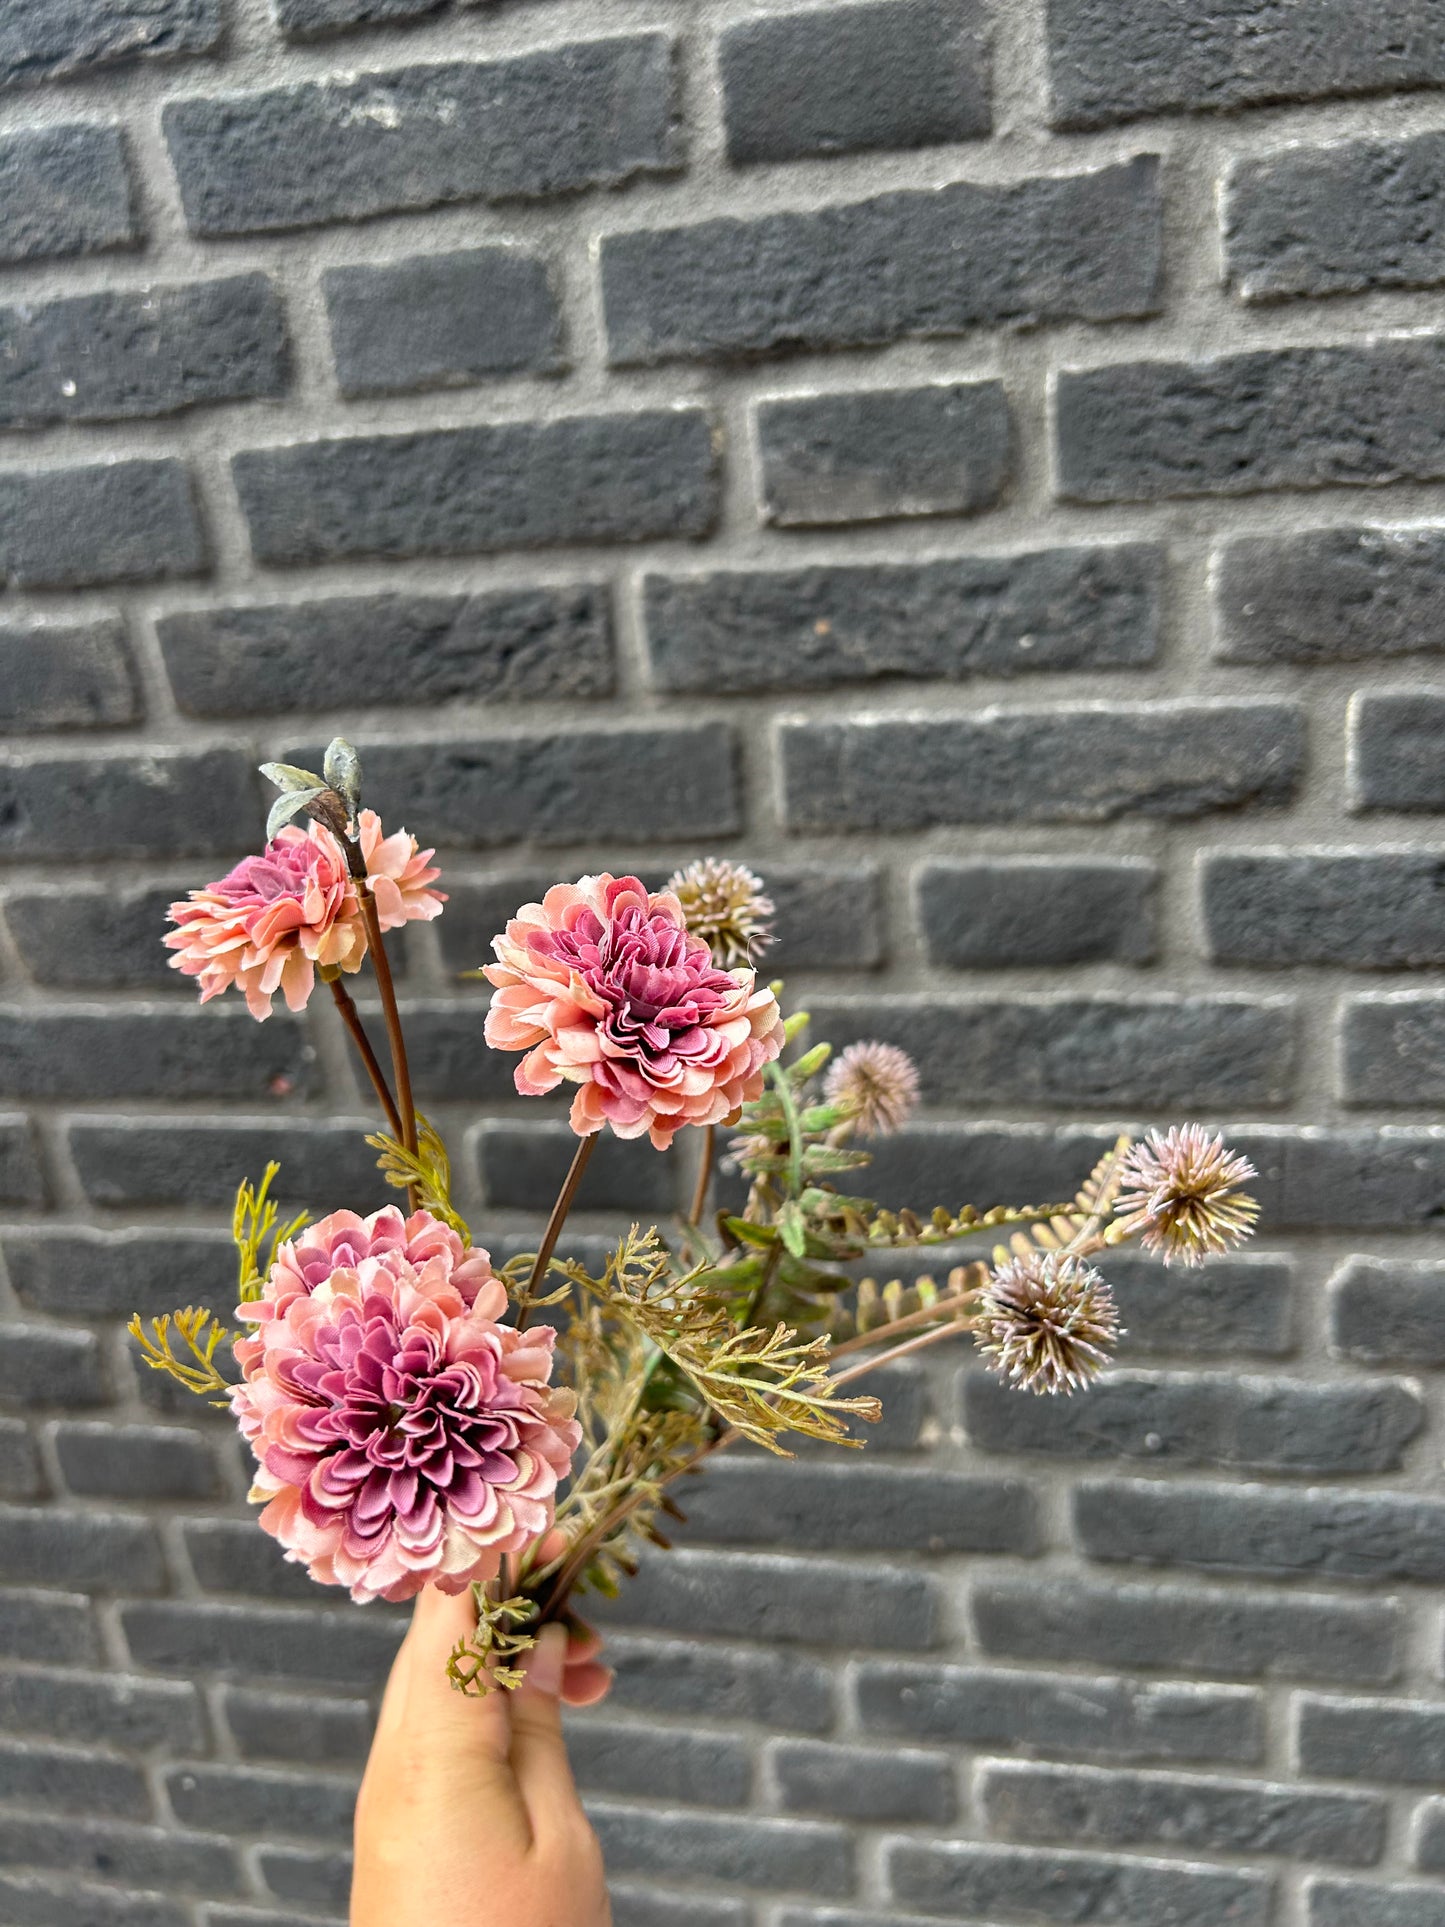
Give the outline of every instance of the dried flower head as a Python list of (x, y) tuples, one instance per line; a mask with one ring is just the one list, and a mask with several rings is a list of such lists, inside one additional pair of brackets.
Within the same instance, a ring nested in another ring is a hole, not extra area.
[(1030, 1251), (997, 1267), (983, 1291), (975, 1318), (974, 1340), (994, 1371), (1016, 1385), (1039, 1394), (1067, 1392), (1086, 1386), (1105, 1366), (1120, 1334), (1115, 1299), (1101, 1275), (1077, 1255), (1061, 1252)]
[(281, 1245), (260, 1299), (240, 1305), (236, 1315), (254, 1329), (234, 1345), (245, 1378), (232, 1394), (233, 1409), (258, 1461), (251, 1499), (265, 1503), (260, 1522), (317, 1581), (347, 1586), (355, 1599), (407, 1599), (430, 1583), (451, 1594), (498, 1576), (503, 1556), (523, 1551), (552, 1527), (556, 1491), (580, 1439), (572, 1392), (549, 1385), (555, 1333), (542, 1325), (524, 1334), (502, 1321), (507, 1297), (484, 1252), (424, 1211), (407, 1218), (393, 1206), (364, 1219), (342, 1210)]
[(1228, 1148), (1221, 1136), (1211, 1136), (1203, 1126), (1193, 1124), (1153, 1133), (1130, 1148), (1120, 1169), (1121, 1190), (1114, 1209), (1129, 1231), (1142, 1230), (1141, 1245), (1169, 1263), (1178, 1258), (1187, 1266), (1201, 1265), (1209, 1255), (1226, 1252), (1251, 1234), (1259, 1208), (1256, 1201), (1237, 1187), (1257, 1174), (1251, 1163)]
[(847, 1047), (833, 1063), (825, 1079), (824, 1094), (828, 1103), (848, 1106), (858, 1135), (865, 1137), (886, 1136), (899, 1130), (918, 1103), (920, 1091), (918, 1071), (910, 1055), (896, 1047), (879, 1041), (862, 1041)]
[(755, 965), (773, 938), (769, 920), (776, 910), (760, 879), (744, 865), (725, 859), (700, 859), (675, 872), (665, 887), (679, 902), (688, 931), (708, 945), (717, 966), (724, 969)]
[(649, 893), (639, 879), (601, 874), (548, 890), (541, 904), (524, 904), (492, 946), (498, 960), (482, 973), (495, 986), (484, 1033), (490, 1047), (527, 1052), (514, 1075), (520, 1095), (547, 1093), (564, 1080), (578, 1086), (569, 1120), (580, 1137), (609, 1125), (620, 1138), (649, 1136), (655, 1148), (667, 1149), (679, 1127), (723, 1122), (762, 1091), (763, 1066), (781, 1053), (784, 1032), (776, 999), (749, 968), (717, 969), (707, 945), (688, 931), (676, 896)]

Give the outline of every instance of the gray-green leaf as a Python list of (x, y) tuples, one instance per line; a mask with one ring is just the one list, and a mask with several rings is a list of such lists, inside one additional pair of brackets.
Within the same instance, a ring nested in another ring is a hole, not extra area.
[(329, 745), (325, 753), (324, 772), (327, 783), (341, 795), (351, 815), (355, 815), (359, 807), (361, 788), (361, 769), (359, 756), (355, 748), (345, 739), (337, 737)]
[(305, 790), (317, 792), (328, 786), (324, 778), (297, 766), (282, 763), (271, 762), (260, 765), (260, 772), (283, 793), (295, 792)]
[(305, 812), (311, 802), (326, 792), (326, 785), (318, 785), (310, 788), (288, 790), (276, 798), (269, 813), (266, 828), (266, 838), (269, 843), (285, 824)]

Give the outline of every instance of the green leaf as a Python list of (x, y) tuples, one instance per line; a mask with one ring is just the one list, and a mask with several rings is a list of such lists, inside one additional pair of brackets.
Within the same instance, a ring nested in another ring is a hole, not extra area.
[(323, 777), (294, 765), (276, 762), (268, 762), (259, 766), (260, 772), (282, 792), (291, 792), (309, 789), (319, 790), (329, 786)]
[(800, 1083), (816, 1074), (827, 1062), (832, 1053), (832, 1046), (824, 1041), (813, 1047), (797, 1060), (790, 1068), (789, 1073), (795, 1084)]
[(775, 1226), (755, 1223), (738, 1217), (729, 1217), (726, 1221), (726, 1228), (738, 1242), (765, 1248), (777, 1243), (778, 1234)]
[(784, 1031), (785, 1041), (790, 1044), (802, 1033), (810, 1021), (810, 1017), (808, 1013), (800, 1011), (795, 1013), (784, 1021)]
[(326, 792), (325, 785), (316, 788), (287, 791), (276, 798), (267, 817), (266, 839), (269, 843), (289, 821), (305, 812), (311, 803)]
[(805, 1216), (798, 1201), (792, 1199), (785, 1201), (778, 1214), (777, 1225), (784, 1244), (793, 1257), (801, 1258), (805, 1255), (807, 1244), (807, 1228)]

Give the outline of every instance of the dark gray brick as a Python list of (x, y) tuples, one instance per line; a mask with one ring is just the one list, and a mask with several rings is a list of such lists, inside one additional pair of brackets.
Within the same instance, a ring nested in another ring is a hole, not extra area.
[(916, 715), (778, 724), (785, 818), (792, 831), (899, 830), (969, 822), (1105, 822), (1126, 814), (1185, 819), (1218, 809), (1285, 803), (1295, 790), (1304, 757), (1304, 718), (1292, 704), (1260, 703), (1138, 705), (1073, 710), (990, 711), (963, 719)]
[(536, 255), (505, 247), (489, 247), (441, 255), (417, 255), (381, 265), (327, 269), (322, 280), (339, 386), (344, 395), (357, 396), (461, 385), (511, 373), (559, 372), (563, 367), (561, 310), (549, 282), (546, 263)]
[(976, 513), (997, 503), (1008, 484), (1012, 463), (1012, 430), (1002, 382), (931, 384), (911, 389), (853, 390), (760, 402), (755, 410), (764, 519), (786, 526), (822, 525), (909, 516)]
[(1398, 1674), (1405, 1622), (1398, 1602), (1379, 1597), (1366, 1602), (1322, 1596), (1209, 1589), (1000, 1580), (976, 1583), (972, 1593), (972, 1620), (982, 1652), (1005, 1658), (1154, 1668), (1236, 1678), (1297, 1678), (1382, 1684)]
[(1445, 1571), (1445, 1507), (1431, 1499), (1403, 1494), (1340, 1491), (1281, 1492), (1258, 1487), (1114, 1481), (1082, 1484), (1074, 1495), (1074, 1528), (1081, 1549), (1091, 1558), (1148, 1564), (1174, 1564), (1198, 1570), (1282, 1577), (1305, 1575), (1382, 1584), (1414, 1580), (1437, 1583)]
[(1428, 0), (1382, 0), (1363, 11), (1342, 0), (1305, 8), (1226, 4), (1219, 0), (1186, 0), (1162, 9), (1152, 0), (1050, 0), (1048, 15), (1054, 126), (1096, 127), (1156, 112), (1175, 110), (1226, 110), (1280, 100), (1300, 100), (1445, 83), (1445, 27)]
[(104, 1402), (107, 1392), (99, 1339), (91, 1332), (6, 1322), (0, 1341), (0, 1399), (27, 1405), (88, 1406)]
[(167, 1581), (161, 1550), (152, 1522), (142, 1517), (30, 1507), (0, 1509), (0, 1579), (21, 1584), (83, 1589), (87, 1591), (155, 1593), (164, 1590)]
[(137, 1664), (190, 1674), (202, 1670), (254, 1680), (267, 1678), (333, 1684), (351, 1692), (373, 1689), (384, 1681), (407, 1624), (397, 1617), (344, 1611), (264, 1609), (253, 1606), (148, 1601), (124, 1606), (119, 1617), (129, 1652)]
[(920, 1067), (924, 1101), (951, 1104), (989, 1102), (1011, 1106), (1113, 1105), (1274, 1106), (1284, 1101), (1294, 1086), (1294, 1012), (1291, 1002), (1214, 998), (960, 1000), (893, 996), (885, 999), (809, 999), (817, 1034), (842, 1047), (862, 1039), (880, 1037), (908, 1051)]
[(220, 0), (107, 0), (99, 7), (86, 0), (25, 0), (25, 5), (9, 8), (0, 22), (0, 85), (13, 86), (74, 76), (112, 63), (150, 57), (165, 59), (203, 54), (215, 50), (223, 32)]
[(280, 1160), (283, 1169), (272, 1192), (282, 1203), (330, 1208), (375, 1209), (393, 1199), (375, 1167), (375, 1154), (365, 1145), (364, 1134), (376, 1127), (370, 1119), (350, 1122), (270, 1120), (148, 1120), (142, 1131), (130, 1123), (100, 1118), (75, 1120), (68, 1128), (68, 1142), (88, 1198), (105, 1207), (164, 1204), (231, 1206), (242, 1177), (258, 1178), (269, 1159)]
[(8, 469), (0, 475), (0, 576), (17, 588), (78, 588), (95, 584), (196, 575), (205, 569), (206, 547), (186, 467), (174, 458), (152, 458), (37, 470)]
[(170, 1829), (47, 1817), (33, 1813), (0, 1813), (0, 1863), (11, 1868), (49, 1869), (143, 1889), (174, 1888), (206, 1894), (231, 1894), (243, 1890), (235, 1853), (227, 1843)]
[[(608, 1632), (605, 1656), (615, 1675), (608, 1705), (620, 1709), (765, 1723), (775, 1729), (818, 1733), (830, 1730), (834, 1722), (834, 1683), (829, 1668), (791, 1652), (727, 1646), (693, 1638), (665, 1640)], [(583, 1615), (591, 1612), (595, 1601), (582, 1601)]]
[(380, 26), (403, 20), (409, 20), (436, 11), (444, 0), (272, 0), (277, 22), (287, 38), (300, 41), (360, 26)]
[(527, 839), (546, 845), (607, 837), (645, 841), (730, 835), (742, 827), (733, 733), (724, 723), (659, 723), (654, 726), (569, 727), (412, 745), (360, 744), (369, 791), (383, 815), (426, 825), (428, 840), (484, 849)]
[(132, 1312), (161, 1313), (187, 1302), (218, 1302), (229, 1309), (235, 1278), (234, 1249), (228, 1234), (139, 1230), (109, 1234), (79, 1227), (38, 1227), (8, 1227), (0, 1237), (0, 1247), (12, 1284), (24, 1305), (64, 1317), (128, 1318)]
[[(911, 1124), (889, 1138), (873, 1141), (869, 1148), (873, 1161), (867, 1172), (867, 1192), (895, 1210), (908, 1206), (925, 1214), (940, 1202), (954, 1209), (965, 1201), (1014, 1202), (1024, 1199), (1052, 1202), (1072, 1199), (1097, 1160), (1114, 1141), (1113, 1133), (1053, 1129), (1027, 1125), (972, 1128), (949, 1124)], [(924, 1269), (936, 1269), (931, 1253)]]
[(1251, 1127), (1230, 1134), (1232, 1144), (1256, 1166), (1259, 1176), (1249, 1184), (1260, 1203), (1263, 1221), (1274, 1231), (1296, 1227), (1433, 1226), (1445, 1210), (1445, 1132), (1391, 1127), (1357, 1131), (1334, 1131), (1312, 1128), (1295, 1131)]
[(614, 681), (610, 601), (606, 583), (585, 582), (552, 587), (489, 590), (453, 595), (339, 597), (322, 601), (190, 610), (160, 617), (156, 628), (177, 702), (189, 715), (222, 716), (325, 710), (360, 703), (386, 704), (566, 699), (609, 695)]
[(1445, 1871), (1445, 1804), (1438, 1800), (1423, 1802), (1417, 1810), (1414, 1863), (1421, 1871)]
[(932, 1922), (911, 1914), (906, 1917), (891, 1907), (886, 1914), (829, 1908), (820, 1910), (786, 1909), (778, 1918), (778, 1927), (932, 1927)]
[(954, 1765), (948, 1755), (908, 1750), (876, 1751), (845, 1745), (797, 1741), (777, 1744), (769, 1752), (769, 1763), (785, 1811), (817, 1813), (871, 1825), (886, 1821), (950, 1823), (956, 1816), (957, 1802)]
[(982, 1746), (1016, 1744), (1123, 1760), (1220, 1760), (1252, 1763), (1262, 1758), (1263, 1710), (1259, 1695), (1250, 1688), (1154, 1685), (1117, 1678), (1092, 1679), (1076, 1675), (928, 1666), (915, 1663), (868, 1662), (859, 1668), (856, 1691), (865, 1731), (930, 1742)]
[(1360, 810), (1445, 811), (1445, 770), (1439, 748), (1445, 737), (1445, 697), (1430, 691), (1361, 692), (1350, 704), (1349, 766), (1352, 803)]
[(1417, 1389), (1400, 1380), (1333, 1381), (1323, 1386), (1296, 1380), (1218, 1374), (1108, 1373), (1083, 1398), (1027, 1398), (989, 1372), (967, 1368), (960, 1376), (961, 1409), (970, 1441), (986, 1451), (1053, 1454), (1079, 1460), (1114, 1457), (1325, 1476), (1380, 1472), (1401, 1466), (1404, 1447), (1422, 1428), (1426, 1411)]
[[(484, 1120), (469, 1136), (479, 1162), (484, 1197), (492, 1208), (546, 1213), (556, 1197), (576, 1149), (576, 1137), (561, 1119), (554, 1122)], [(625, 1141), (604, 1132), (578, 1192), (578, 1209), (614, 1209), (624, 1212), (666, 1214), (681, 1208), (685, 1175), (676, 1161), (658, 1157), (646, 1139)], [(481, 1012), (471, 1022), (479, 1029)]]
[(123, 136), (117, 127), (67, 122), (55, 127), (26, 128), (0, 139), (0, 261), (15, 262), (76, 255), (135, 245), (141, 239), (133, 208), (130, 175)]
[(918, 563), (827, 565), (776, 571), (748, 570), (644, 577), (644, 614), (653, 681), (665, 690), (731, 693), (814, 688), (892, 678), (955, 680), (1050, 670), (1142, 666), (1157, 652), (1163, 567), (1161, 551), (1145, 544)]
[(1330, 1280), (1330, 1336), (1334, 1350), (1366, 1363), (1402, 1365), (1414, 1370), (1445, 1365), (1445, 1263), (1417, 1263), (1350, 1256)]
[(942, 1599), (932, 1578), (916, 1570), (866, 1567), (840, 1562), (684, 1550), (651, 1557), (617, 1602), (588, 1598), (584, 1610), (602, 1624), (849, 1647), (886, 1641), (895, 1650), (933, 1647), (941, 1635)]
[(1144, 155), (1094, 172), (1033, 179), (1006, 186), (959, 183), (923, 191), (908, 191), (810, 210), (718, 219), (681, 227), (615, 233), (602, 237), (600, 259), (610, 359), (620, 365), (822, 348), (964, 333), (975, 327), (1080, 319), (1094, 321), (1149, 314), (1158, 302), (1161, 257), (1161, 207), (1157, 159)]
[[(849, 1435), (862, 1440), (868, 1453), (870, 1473), (875, 1469), (872, 1463), (876, 1454), (921, 1449), (925, 1444), (924, 1428), (930, 1409), (927, 1374), (908, 1363), (899, 1363), (864, 1375), (852, 1384), (852, 1393), (877, 1397), (882, 1405), (882, 1415), (875, 1421), (850, 1420)], [(823, 1445), (796, 1435), (789, 1448), (824, 1460), (845, 1469), (859, 1470), (856, 1456), (851, 1449)], [(1028, 1530), (1022, 1523), (1018, 1528), (1021, 1549), (1028, 1549)], [(887, 1266), (890, 1276), (896, 1274), (896, 1264)]]
[(88, 1599), (84, 1594), (0, 1589), (0, 1657), (35, 1662), (92, 1663), (100, 1646)]
[(104, 1099), (127, 1096), (182, 1099), (208, 1096), (254, 1102), (311, 1089), (314, 1053), (300, 1025), (283, 1017), (258, 1026), (238, 1000), (227, 1010), (93, 1008), (16, 1006), (0, 1010), (0, 1098)]
[(244, 752), (219, 749), (201, 754), (156, 750), (144, 756), (109, 753), (70, 758), (0, 759), (0, 856), (27, 861), (77, 857), (209, 855), (244, 851), (250, 822), (257, 813), (257, 789)]
[(30, 1125), (26, 1118), (0, 1113), (0, 1202), (8, 1205), (33, 1206), (42, 1204), (46, 1197), (46, 1187)]
[(0, 625), (0, 723), (11, 733), (53, 729), (117, 726), (139, 720), (140, 705), (123, 624), (118, 618), (104, 617), (86, 624), (35, 626)]
[(1260, 490), (1438, 480), (1445, 475), (1445, 340), (1413, 337), (1381, 339), (1367, 345), (1280, 348), (1191, 362), (1141, 361), (1058, 373), (1056, 395), (1058, 493), (1065, 499), (1098, 502), (1238, 494)]
[(163, 128), (180, 184), (187, 225), (197, 235), (245, 233), (345, 220), (450, 202), (552, 196), (674, 167), (680, 158), (674, 117), (673, 46), (667, 34), (643, 33), (561, 45), (497, 61), (402, 67), (264, 92), (172, 100), (163, 111)]
[(41, 1491), (44, 1484), (34, 1438), (23, 1421), (16, 1419), (0, 1419), (0, 1497), (20, 1500), (35, 1498)]
[(611, 1796), (648, 1798), (663, 1802), (735, 1809), (747, 1805), (752, 1781), (752, 1757), (746, 1742), (729, 1735), (574, 1717), (568, 1723), (568, 1753), (578, 1785), (585, 1791)]
[(130, 290), (113, 290), (0, 309), (0, 428), (38, 427), (49, 423), (102, 421), (159, 416), (207, 403), (281, 396), (288, 385), (285, 325), (279, 294), (266, 274), (248, 274), (223, 279)]
[(711, 528), (717, 512), (718, 486), (712, 424), (700, 408), (680, 407), (307, 442), (242, 452), (233, 458), (233, 471), (257, 560), (274, 565), (313, 563), (350, 556), (445, 554), (587, 542), (628, 542), (663, 536), (701, 536)]
[[(407, 1001), (401, 1006), (413, 1086), (423, 1105), (459, 1101), (492, 1105), (516, 1099), (514, 1072), (518, 1059), (487, 1048), (483, 1035), (484, 1009), (482, 998), (473, 991), (466, 1002)], [(647, 1159), (617, 1143), (598, 1147), (611, 1173), (630, 1174), (640, 1196), (662, 1195), (667, 1201), (658, 1209), (672, 1210), (675, 1185)], [(368, 1004), (363, 1008), (369, 1027), (380, 1045), (385, 1034), (381, 1015)], [(593, 1202), (605, 1190), (616, 1190), (616, 1180), (599, 1173), (592, 1181)], [(358, 1064), (352, 1066), (357, 1089), (365, 1099), (371, 1088)], [(474, 969), (483, 958), (491, 962), (490, 945), (468, 966)], [(551, 1195), (553, 1199), (567, 1166), (565, 1158)], [(520, 1147), (520, 1169), (528, 1163), (526, 1145)], [(544, 1212), (550, 1208), (550, 1199), (536, 1207)], [(548, 1168), (549, 1153), (542, 1151), (542, 1164)]]
[(243, 1759), (276, 1760), (299, 1765), (363, 1767), (367, 1757), (375, 1717), (364, 1699), (331, 1700), (261, 1692), (245, 1687), (228, 1687), (222, 1690), (221, 1703), (227, 1727)]
[(78, 1885), (67, 1879), (52, 1881), (32, 1875), (0, 1874), (0, 1904), (11, 1927), (191, 1927), (191, 1909), (158, 1893), (127, 1893), (110, 1886)]
[(135, 1750), (163, 1747), (169, 1752), (191, 1753), (205, 1747), (205, 1733), (198, 1694), (189, 1683), (150, 1680), (114, 1674), (80, 1673), (72, 1670), (0, 1669), (0, 1727), (9, 1732), (41, 1735), (60, 1742)]
[(1124, 1355), (1180, 1352), (1202, 1356), (1281, 1356), (1293, 1349), (1292, 1268), (1287, 1259), (1253, 1253), (1215, 1260), (1192, 1277), (1189, 1290), (1180, 1292), (1176, 1273), (1144, 1255), (1110, 1254), (1107, 1271), (1125, 1333), (1120, 1349)]
[(969, 1477), (940, 1470), (858, 1463), (800, 1465), (756, 1456), (719, 1461), (677, 1495), (688, 1517), (686, 1536), (690, 1542), (787, 1546), (815, 1550), (913, 1550), (923, 1552), (1034, 1553), (1040, 1549), (1040, 1527), (1031, 1491), (1022, 1481)]
[(321, 1918), (313, 1913), (278, 1912), (269, 1906), (263, 1909), (213, 1906), (205, 1909), (203, 1915), (204, 1927), (346, 1927), (343, 1919), (329, 1914)]
[[(137, 1765), (87, 1749), (37, 1745), (20, 1741), (0, 1740), (0, 1796), (5, 1802), (85, 1815), (148, 1819), (152, 1817), (152, 1803), (144, 1775)], [(0, 1919), (7, 1916), (0, 1906)]]
[(38, 888), (18, 886), (3, 897), (3, 914), (12, 939), (29, 974), (44, 986), (66, 989), (169, 989), (196, 997), (195, 982), (170, 969), (171, 954), (162, 947), (168, 904), (184, 893), (184, 887), (90, 885), (77, 879)]
[(1315, 1880), (1307, 1885), (1308, 1927), (1445, 1927), (1445, 1895), (1438, 1886), (1398, 1885), (1385, 1886), (1351, 1881)]
[(1297, 1705), (1297, 1752), (1303, 1771), (1336, 1778), (1362, 1779), (1387, 1784), (1437, 1786), (1445, 1772), (1445, 1707), (1388, 1700), (1350, 1700), (1303, 1695)]
[(1016, 858), (980, 862), (943, 858), (922, 865), (914, 879), (919, 919), (928, 959), (952, 968), (1002, 969), (1112, 961), (1139, 965), (1153, 961), (1157, 951), (1157, 866), (1142, 860), (1096, 861), (1062, 858)]
[(1445, 1000), (1439, 993), (1409, 992), (1354, 998), (1343, 1006), (1339, 1015), (1339, 1090), (1345, 1103), (1380, 1105), (1436, 1105), (1445, 1095)]
[(909, 149), (976, 138), (992, 130), (987, 20), (975, 0), (886, 0), (885, 4), (853, 5), (746, 19), (724, 30), (718, 43), (727, 152), (734, 163), (785, 161), (808, 156), (891, 148)]
[(1216, 658), (1228, 662), (1258, 664), (1388, 660), (1420, 653), (1439, 653), (1445, 631), (1445, 530), (1438, 527), (1348, 526), (1277, 535), (1233, 537), (1215, 552), (1214, 585), (1217, 628)]
[(677, 1813), (588, 1802), (588, 1811), (601, 1842), (609, 1873), (713, 1879), (770, 1893), (798, 1891), (844, 1897), (854, 1889), (853, 1853), (849, 1833), (844, 1827), (815, 1822)]
[(1272, 1883), (1261, 1874), (1176, 1863), (1112, 1858), (1090, 1854), (898, 1840), (886, 1849), (886, 1876), (891, 1892), (901, 1901), (962, 1921), (968, 1913), (1034, 1921), (1099, 1920), (1130, 1927), (1158, 1927), (1163, 1920), (1184, 1927), (1212, 1927), (1223, 1920), (1244, 1927), (1264, 1927), (1272, 1912)]
[(1316, 964), (1352, 969), (1426, 967), (1445, 963), (1445, 849), (1360, 849), (1296, 853), (1284, 850), (1210, 852), (1201, 866), (1202, 905), (1209, 953), (1217, 963), (1279, 965)]
[(286, 1559), (278, 1542), (256, 1528), (254, 1519), (212, 1518), (184, 1521), (179, 1529), (191, 1567), (201, 1588), (208, 1593), (235, 1593), (265, 1600), (303, 1600), (315, 1605), (319, 1595), (305, 1568)]
[(751, 1927), (751, 1915), (743, 1902), (711, 1898), (694, 1894), (668, 1893), (608, 1882), (614, 1927)]
[(278, 1898), (310, 1908), (346, 1908), (349, 1900), (352, 1874), (352, 1857), (346, 1853), (312, 1853), (297, 1849), (263, 1848), (256, 1858), (266, 1889)]
[(1436, 133), (1405, 140), (1342, 142), (1323, 147), (1297, 146), (1236, 162), (1229, 173), (1223, 208), (1226, 271), (1237, 292), (1246, 299), (1265, 300), (1294, 296), (1322, 296), (1376, 288), (1427, 287), (1445, 281), (1445, 141)]
[(77, 1495), (130, 1499), (215, 1497), (219, 1490), (219, 1472), (210, 1441), (200, 1434), (173, 1427), (152, 1427), (91, 1422), (62, 1422), (55, 1427), (54, 1441), (61, 1474), (69, 1489)]
[(222, 1833), (298, 1834), (319, 1841), (350, 1842), (356, 1781), (328, 1776), (304, 1775), (263, 1768), (195, 1763), (169, 1769), (163, 1777), (168, 1797), (180, 1823)]
[(1272, 1855), (1344, 1865), (1372, 1865), (1381, 1857), (1387, 1812), (1382, 1800), (1252, 1781), (1231, 1781), (1190, 1776), (1124, 1773), (999, 1761), (986, 1763), (979, 1776), (980, 1801), (989, 1831), (1026, 1842), (1059, 1841), (1108, 1847), (1157, 1846), (1211, 1854)]

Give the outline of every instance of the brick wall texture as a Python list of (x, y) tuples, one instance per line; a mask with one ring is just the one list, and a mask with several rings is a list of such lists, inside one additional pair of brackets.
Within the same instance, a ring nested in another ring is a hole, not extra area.
[[(297, 1927), (345, 1915), (350, 1804), (399, 1618), (346, 1605), (280, 1563), (250, 1519), (230, 1425), (136, 1372), (126, 1314), (229, 1298), (228, 1199), (274, 1152), (287, 1196), (322, 1211), (378, 1198), (360, 1131), (369, 1109), (328, 1003), (299, 1019), (196, 1006), (159, 949), (161, 907), (257, 840), (261, 759), (354, 738), (377, 806), (440, 846), (453, 903), (401, 960), (422, 1101), (452, 1135), (466, 1208), (494, 1251), (525, 1247), (569, 1154), (560, 1111), (520, 1100), (481, 1042), (482, 991), (462, 980), (509, 909), (551, 879), (727, 852), (765, 871), (781, 909), (778, 966), (836, 1040), (883, 1034), (921, 1055), (925, 1107), (875, 1167), (885, 1201), (984, 1205), (1067, 1194), (1115, 1129), (1196, 1116), (1225, 1127), (1260, 1167), (1265, 1230), (1250, 1252), (1195, 1276), (1114, 1264), (1129, 1335), (1116, 1372), (1088, 1399), (1009, 1397), (959, 1350), (895, 1372), (886, 1425), (864, 1461), (724, 1462), (694, 1491), (682, 1541), (605, 1614), (618, 1686), (572, 1741), (612, 1871), (618, 1927), (1028, 1927), (1440, 1927), (1445, 1921), (1445, 1253), (1445, 323), (1445, 8), (1424, 0), (0, 0), (0, 1729), (0, 1919), (43, 1927)], [(678, 1205), (687, 1162), (608, 1142), (591, 1172), (573, 1243)]]

